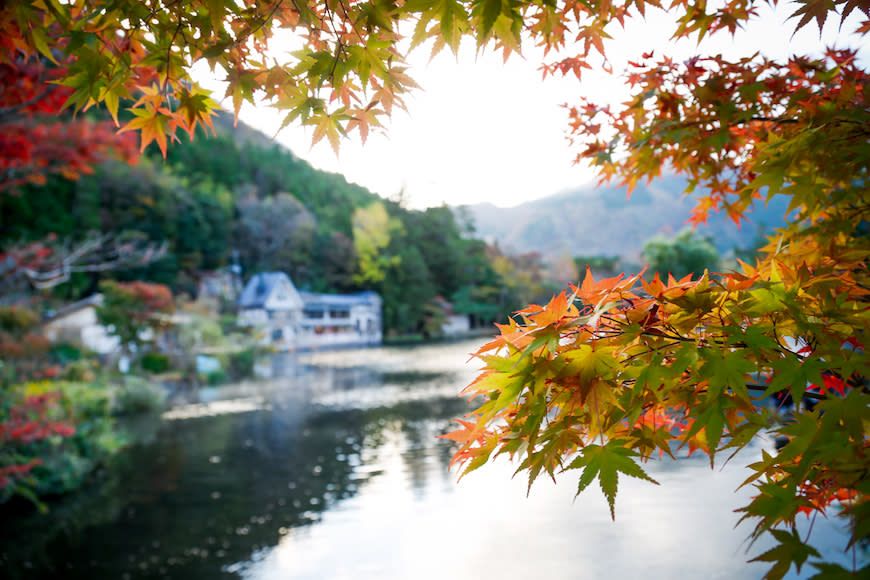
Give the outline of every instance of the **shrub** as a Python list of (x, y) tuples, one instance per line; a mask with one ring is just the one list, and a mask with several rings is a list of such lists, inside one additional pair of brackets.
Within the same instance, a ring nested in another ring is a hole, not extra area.
[(226, 371), (222, 369), (218, 369), (210, 373), (206, 376), (206, 381), (208, 385), (214, 386), (224, 384), (229, 381), (229, 376)]
[(252, 376), (256, 359), (256, 349), (252, 348), (249, 348), (229, 354), (227, 369), (230, 376), (236, 380)]
[(112, 401), (112, 412), (116, 415), (129, 415), (155, 411), (161, 409), (166, 397), (166, 392), (162, 387), (140, 377), (131, 376), (126, 378), (124, 384), (117, 386), (114, 391)]
[(166, 372), (170, 367), (170, 360), (167, 355), (160, 353), (150, 352), (143, 355), (141, 362), (142, 367), (145, 371), (156, 374)]
[(51, 348), (51, 355), (58, 362), (62, 364), (78, 361), (81, 359), (82, 354), (80, 349), (73, 345), (66, 343), (59, 343), (53, 345)]
[(38, 502), (38, 497), (65, 493), (78, 488), (95, 467), (122, 448), (125, 442), (115, 434), (110, 413), (110, 394), (103, 384), (66, 381), (40, 381), (0, 391), (0, 503), (18, 494)]
[(96, 373), (95, 371), (96, 365), (95, 361), (88, 359), (82, 359), (69, 363), (64, 368), (61, 377), (63, 380), (77, 382), (92, 382), (96, 380)]

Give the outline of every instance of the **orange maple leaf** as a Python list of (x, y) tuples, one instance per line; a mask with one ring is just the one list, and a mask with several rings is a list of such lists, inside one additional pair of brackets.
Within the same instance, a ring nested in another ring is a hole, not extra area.
[(486, 428), (477, 422), (466, 421), (458, 418), (454, 420), (464, 427), (438, 436), (439, 438), (452, 440), (464, 444), (469, 444), (482, 439), (488, 434)]

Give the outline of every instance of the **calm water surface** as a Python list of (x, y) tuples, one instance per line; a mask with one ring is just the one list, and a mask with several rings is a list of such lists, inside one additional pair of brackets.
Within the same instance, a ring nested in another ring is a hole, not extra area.
[[(202, 392), (206, 404), (175, 407), (163, 421), (130, 426), (144, 431), (146, 443), (136, 446), (100, 485), (53, 508), (52, 517), (4, 524), (0, 537), (0, 577), (16, 578), (323, 579), (511, 579), (548, 578), (743, 579), (760, 579), (767, 567), (745, 561), (768, 548), (760, 542), (746, 551), (747, 527), (733, 529), (738, 518), (732, 511), (747, 501), (751, 490), (734, 491), (746, 476), (742, 466), (761, 456), (759, 446), (713, 472), (702, 457), (650, 463), (646, 469), (662, 486), (624, 478), (620, 483), (616, 521), (612, 523), (604, 497), (594, 488), (573, 500), (576, 476), (553, 483), (542, 478), (527, 497), (524, 482), (505, 461), (477, 471), (458, 483), (447, 467), (452, 453), (451, 443), (439, 438), (468, 407), (456, 393), (474, 377), (477, 365), (466, 360), (477, 344), (468, 342), (408, 348), (384, 348), (278, 357), (272, 364), (278, 378)], [(815, 546), (826, 555), (850, 563), (837, 522), (817, 521), (812, 532)]]

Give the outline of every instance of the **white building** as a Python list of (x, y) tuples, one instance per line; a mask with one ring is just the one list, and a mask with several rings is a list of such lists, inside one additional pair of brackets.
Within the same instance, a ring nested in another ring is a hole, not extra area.
[(380, 344), (382, 340), (382, 331), (381, 314), (382, 300), (376, 292), (367, 291), (353, 294), (342, 295), (334, 294), (318, 294), (306, 292), (300, 292), (304, 305), (298, 340), (299, 347), (314, 347), (334, 345), (357, 345)]
[(451, 337), (468, 335), (471, 330), (471, 324), (470, 317), (466, 314), (458, 314), (454, 311), (452, 303), (451, 303), (439, 295), (433, 300), (440, 310), (443, 317), (443, 321), (441, 325), (441, 333), (447, 337)]
[(282, 272), (265, 272), (254, 275), (245, 286), (238, 301), (239, 310), (238, 321), (240, 325), (258, 328), (262, 342), (283, 350), (337, 346), (380, 344), (382, 340), (381, 299), (375, 292), (363, 292), (345, 295), (321, 294), (298, 292), (289, 277)]
[(81, 346), (88, 350), (101, 354), (107, 354), (116, 350), (119, 345), (119, 339), (109, 333), (108, 329), (99, 322), (96, 312), (97, 307), (101, 305), (103, 298), (101, 294), (95, 294), (87, 298), (71, 304), (56, 312), (43, 323), (43, 334), (52, 342), (65, 342)]

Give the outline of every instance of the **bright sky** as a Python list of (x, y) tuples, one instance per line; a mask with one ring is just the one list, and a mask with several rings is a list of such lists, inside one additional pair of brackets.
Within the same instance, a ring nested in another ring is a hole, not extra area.
[[(594, 182), (594, 174), (587, 168), (572, 165), (573, 154), (564, 136), (568, 113), (560, 105), (576, 101), (578, 95), (596, 96), (600, 101), (620, 101), (626, 94), (618, 78), (587, 72), (581, 85), (573, 77), (542, 80), (538, 67), (542, 59), (531, 46), (524, 48), (526, 59), (514, 57), (504, 64), (500, 55), (489, 53), (475, 57), (473, 47), (464, 45), (458, 60), (447, 50), (430, 62), (425, 47), (412, 55), (410, 73), (424, 89), (407, 98), (408, 112), (395, 112), (385, 135), (371, 135), (364, 147), (356, 137), (343, 142), (337, 158), (325, 139), (312, 148), (310, 129), (290, 125), (276, 139), (319, 169), (343, 174), (346, 178), (388, 198), (403, 190), (409, 205), (419, 208), (443, 204), (458, 205), (487, 202), (506, 207)], [(821, 39), (814, 23), (790, 39), (795, 21), (783, 24), (793, 8), (781, 4), (776, 14), (768, 13), (733, 40), (726, 35), (704, 40), (699, 50), (693, 42), (669, 43), (667, 15), (648, 12), (646, 22), (633, 23), (629, 29), (608, 28), (614, 38), (607, 47), (615, 71), (623, 70), (625, 61), (650, 50), (682, 60), (700, 52), (748, 55), (758, 50), (771, 57), (784, 58), (791, 52), (819, 52), (824, 46), (838, 43), (837, 24), (829, 22)], [(244, 106), (240, 119), (272, 136), (284, 116), (266, 107)], [(202, 83), (224, 94), (213, 81)], [(846, 36), (841, 34), (838, 45), (842, 47)]]

